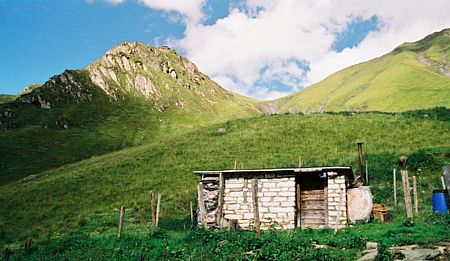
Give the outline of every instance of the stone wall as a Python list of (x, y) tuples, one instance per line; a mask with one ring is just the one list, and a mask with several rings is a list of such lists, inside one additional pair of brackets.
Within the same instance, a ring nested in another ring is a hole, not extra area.
[[(287, 229), (295, 227), (295, 177), (274, 178), (258, 178), (258, 203), (260, 223), (261, 229), (267, 229), (272, 226), (277, 229)], [(252, 229), (254, 222), (252, 187), (252, 178), (231, 178), (225, 179), (224, 202), (223, 208), (224, 218), (230, 220), (237, 220), (238, 229)]]
[[(341, 228), (347, 226), (347, 219), (346, 196), (346, 183), (345, 178), (342, 174), (342, 176), (329, 177), (328, 180), (328, 227), (334, 228), (336, 224), (336, 220), (338, 220), (338, 228)], [(339, 219), (337, 219), (338, 214), (339, 210), (339, 202), (341, 190), (342, 190), (342, 197), (340, 211)]]
[[(202, 196), (204, 201), (206, 213), (206, 221), (209, 228), (217, 227), (217, 220), (218, 206), (219, 184), (219, 178), (207, 178), (201, 181), (202, 189)], [(197, 210), (198, 224), (200, 225), (202, 224), (200, 218), (200, 212), (198, 208)]]

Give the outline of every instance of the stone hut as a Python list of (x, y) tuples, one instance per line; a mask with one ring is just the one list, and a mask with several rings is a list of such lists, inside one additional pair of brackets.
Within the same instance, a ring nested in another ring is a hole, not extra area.
[(198, 221), (200, 225), (211, 228), (253, 229), (255, 225), (255, 220), (259, 220), (261, 229), (289, 229), (297, 227), (306, 228), (341, 228), (347, 226), (347, 201), (346, 192), (354, 177), (351, 167), (317, 167), (273, 169), (239, 170), (193, 171), (201, 177), (198, 186)]

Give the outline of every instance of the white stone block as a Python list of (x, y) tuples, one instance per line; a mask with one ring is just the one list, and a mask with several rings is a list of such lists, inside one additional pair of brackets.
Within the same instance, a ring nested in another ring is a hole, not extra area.
[(273, 213), (282, 213), (289, 212), (290, 210), (290, 208), (286, 208), (278, 207), (280, 208), (272, 207), (274, 208), (270, 208), (269, 211)]
[(254, 214), (249, 212), (247, 213), (243, 213), (243, 219), (253, 219), (254, 218)]
[(224, 187), (227, 189), (238, 188), (242, 189), (244, 184), (242, 183), (232, 183), (228, 184)]
[(285, 197), (281, 197), (277, 196), (279, 197), (275, 197), (274, 196), (273, 201), (282, 202), (287, 200), (287, 198)]
[(225, 207), (229, 210), (235, 210), (240, 209), (240, 204), (229, 204)]
[(243, 218), (243, 215), (239, 214), (228, 214), (224, 215), (224, 218), (229, 219), (239, 220)]
[(290, 201), (286, 201), (280, 202), (280, 205), (283, 207), (293, 207), (295, 206), (295, 202), (292, 200)]
[(229, 196), (234, 197), (243, 197), (243, 193), (241, 192), (231, 192), (230, 191)]
[(281, 213), (278, 213), (276, 214), (277, 218), (284, 218), (282, 219), (287, 218), (287, 213), (285, 212)]
[(268, 188), (272, 188), (276, 187), (276, 183), (272, 182), (265, 182), (264, 184), (263, 182), (263, 187)]
[(281, 202), (267, 201), (269, 202), (262, 202), (262, 206), (267, 207), (277, 207), (281, 206)]
[(277, 214), (275, 213), (264, 213), (262, 216), (262, 218), (267, 219), (272, 219), (277, 218)]
[(281, 182), (277, 184), (277, 187), (281, 187), (279, 188), (286, 187), (295, 187), (295, 182), (291, 181), (287, 181), (285, 182)]
[[(269, 212), (269, 209), (266, 207), (259, 206), (259, 211), (260, 213)], [(253, 211), (252, 209), (251, 211)]]
[(264, 192), (263, 195), (264, 193), (264, 197), (267, 197), (276, 196), (279, 194), (276, 192)]
[(295, 192), (279, 192), (278, 195), (279, 196), (294, 197), (295, 197)]

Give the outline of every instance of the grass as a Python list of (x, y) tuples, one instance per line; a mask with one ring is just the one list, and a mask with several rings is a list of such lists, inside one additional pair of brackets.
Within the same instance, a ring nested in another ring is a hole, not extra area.
[[(442, 57), (450, 56), (450, 37), (444, 31), (436, 33), (418, 42), (403, 44), (390, 53), (372, 60), (346, 68), (303, 90), (277, 100), (280, 107), (280, 112), (317, 112), (320, 108), (325, 111), (376, 111), (395, 112), (439, 106), (450, 107), (450, 96), (441, 94), (450, 92), (450, 78), (440, 73), (435, 67), (442, 63)], [(433, 64), (429, 65), (422, 63), (418, 56), (424, 53)]]
[[(31, 236), (41, 239), (49, 233), (64, 233), (78, 228), (92, 215), (116, 213), (121, 204), (136, 210), (135, 222), (146, 222), (149, 209), (148, 192), (154, 190), (162, 193), (162, 219), (178, 219), (188, 216), (189, 201), (194, 201), (197, 178), (191, 171), (198, 169), (231, 169), (235, 160), (246, 168), (292, 167), (298, 165), (298, 159), (301, 155), (305, 166), (330, 165), (356, 165), (356, 141), (363, 141), (366, 158), (369, 162), (376, 202), (390, 203), (392, 195), (384, 192), (388, 188), (392, 170), (398, 156), (405, 154), (411, 158), (411, 169), (422, 167), (419, 179), (421, 197), (424, 205), (429, 205), (430, 190), (439, 186), (439, 174), (441, 165), (449, 163), (450, 129), (447, 109), (440, 113), (426, 112), (427, 117), (420, 113), (398, 114), (388, 114), (366, 113), (362, 114), (284, 115), (275, 115), (230, 121), (159, 139), (147, 145), (123, 150), (43, 172), (41, 178), (26, 183), (14, 182), (1, 187), (0, 200), (4, 206), (0, 211), (0, 225), (4, 242), (11, 242)], [(218, 128), (224, 128), (226, 132), (218, 132)]]
[(1, 94), (0, 95), (0, 104), (12, 101), (17, 97), (15, 95)]
[[(180, 91), (185, 98), (186, 107), (181, 109), (174, 105), (173, 99), (165, 102), (166, 109), (163, 113), (154, 109), (155, 103), (146, 99), (137, 94), (123, 93), (120, 99), (114, 101), (96, 86), (87, 78), (86, 71), (70, 71), (77, 81), (83, 85), (83, 93), (92, 97), (89, 101), (81, 103), (63, 91), (68, 89), (56, 76), (56, 86), (50, 83), (36, 88), (24, 96), (39, 96), (53, 103), (52, 109), (42, 109), (34, 104), (27, 104), (16, 101), (5, 104), (0, 104), (0, 113), (8, 109), (14, 116), (4, 117), (0, 115), (0, 143), (0, 185), (4, 185), (30, 175), (71, 163), (138, 145), (147, 144), (166, 136), (182, 133), (187, 130), (231, 119), (253, 116), (258, 114), (250, 102), (229, 93), (210, 98), (214, 103), (204, 102), (198, 97), (185, 91)], [(58, 127), (56, 123), (61, 118), (66, 118), (69, 124), (68, 130)]]
[(190, 229), (170, 226), (168, 222), (162, 224), (161, 228), (155, 231), (142, 224), (133, 224), (133, 218), (127, 219), (122, 239), (116, 239), (116, 227), (98, 221), (106, 218), (98, 218), (87, 222), (82, 228), (65, 235), (49, 238), (42, 242), (34, 243), (32, 249), (26, 250), (20, 245), (8, 245), (14, 251), (14, 260), (85, 260), (93, 257), (97, 260), (136, 260), (141, 257), (145, 260), (353, 260), (360, 257), (367, 241), (382, 242), (385, 246), (411, 244), (428, 244), (448, 239), (448, 233), (450, 232), (448, 216), (438, 216), (426, 213), (415, 221), (414, 226), (405, 226), (403, 217), (396, 217), (392, 223), (380, 223), (374, 222), (340, 230), (336, 235), (331, 229), (315, 230), (311, 229), (303, 230), (299, 229), (284, 231), (269, 230), (263, 231), (260, 238), (256, 238), (253, 231), (208, 231), (200, 229)]

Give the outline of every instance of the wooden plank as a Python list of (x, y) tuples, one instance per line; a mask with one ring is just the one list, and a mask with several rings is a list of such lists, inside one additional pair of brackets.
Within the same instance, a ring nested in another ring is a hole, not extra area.
[(301, 218), (300, 220), (301, 214), (301, 205), (302, 207), (301, 200), (301, 189), (300, 184), (298, 181), (296, 185), (296, 190), (297, 210), (297, 215), (296, 219), (297, 221), (296, 225), (297, 227), (301, 227)]
[(328, 224), (328, 182), (326, 181), (324, 181), (324, 191), (323, 195), (324, 199), (325, 208), (324, 212), (325, 210), (325, 225), (327, 228)]
[(201, 223), (204, 228), (207, 228), (206, 216), (206, 212), (204, 200), (203, 195), (203, 186), (201, 182), (200, 182), (197, 187), (198, 195), (199, 217)]
[(321, 195), (323, 193), (323, 189), (308, 189), (304, 188), (302, 192), (303, 195), (316, 194)]
[(252, 190), (253, 208), (254, 218), (254, 222), (256, 233), (256, 237), (260, 237), (260, 223), (259, 216), (258, 197), (258, 182), (257, 178), (253, 178), (252, 181)]
[(219, 178), (219, 186), (218, 205), (218, 211), (216, 219), (217, 226), (220, 227), (218, 228), (222, 227), (223, 215), (223, 205), (224, 187), (224, 178), (222, 173), (220, 173)]

